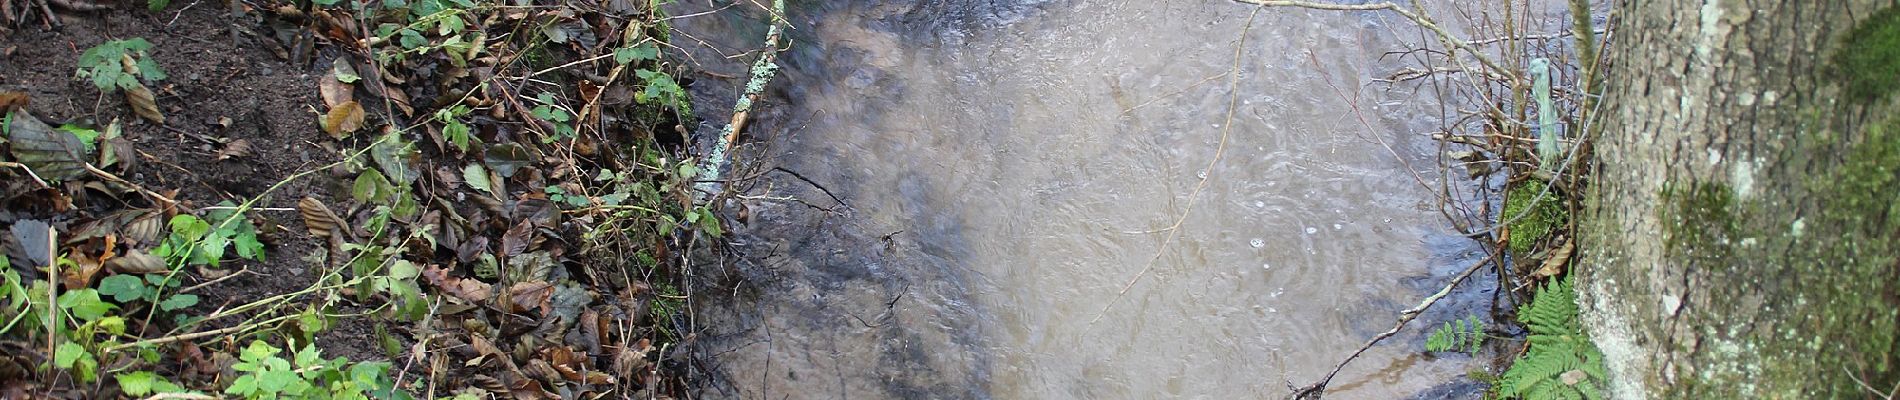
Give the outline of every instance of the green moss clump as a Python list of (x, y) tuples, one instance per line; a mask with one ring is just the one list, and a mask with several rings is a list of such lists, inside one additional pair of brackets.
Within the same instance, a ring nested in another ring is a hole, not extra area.
[(1740, 219), (1737, 214), (1734, 194), (1728, 186), (1720, 183), (1697, 182), (1684, 189), (1666, 188), (1663, 195), (1667, 206), (1662, 217), (1664, 224), (1664, 242), (1665, 250), (1682, 256), (1701, 265), (1724, 266), (1731, 260), (1731, 239), (1739, 230)]
[(1889, 7), (1878, 12), (1858, 25), (1845, 36), (1844, 41), (1834, 52), (1832, 74), (1846, 93), (1852, 97), (1864, 101), (1877, 99), (1900, 88), (1900, 8)]
[(1561, 204), (1559, 194), (1554, 190), (1550, 190), (1546, 193), (1547, 183), (1535, 179), (1525, 181), (1507, 192), (1502, 218), (1509, 223), (1508, 243), (1512, 251), (1521, 254), (1529, 252), (1537, 241), (1556, 231), (1567, 223), (1568, 216)]

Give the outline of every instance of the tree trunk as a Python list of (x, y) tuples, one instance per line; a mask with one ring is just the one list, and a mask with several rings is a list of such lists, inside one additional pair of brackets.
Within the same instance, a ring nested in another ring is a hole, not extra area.
[(1580, 230), (1584, 250), (1578, 287), (1586, 326), (1604, 352), (1616, 398), (1865, 398), (1859, 379), (1885, 393), (1900, 380), (1895, 352), (1900, 322), (1900, 229), (1900, 118), (1892, 91), (1900, 77), (1900, 15), (1889, 0), (1629, 0), (1618, 10), (1597, 146), (1597, 164)]

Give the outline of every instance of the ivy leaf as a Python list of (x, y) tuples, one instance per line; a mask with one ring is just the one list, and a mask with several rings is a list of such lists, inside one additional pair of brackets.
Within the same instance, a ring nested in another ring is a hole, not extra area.
[(169, 312), (190, 307), (199, 303), (199, 297), (194, 294), (178, 294), (170, 297), (159, 304), (161, 310)]
[(141, 298), (145, 295), (146, 287), (143, 280), (136, 275), (120, 274), (104, 278), (98, 285), (98, 290), (100, 294), (111, 296), (119, 303), (127, 303)]
[(57, 302), (60, 307), (69, 311), (76, 317), (88, 322), (94, 321), (104, 317), (106, 313), (118, 307), (102, 301), (97, 290), (91, 289), (80, 289), (66, 292), (58, 297)]

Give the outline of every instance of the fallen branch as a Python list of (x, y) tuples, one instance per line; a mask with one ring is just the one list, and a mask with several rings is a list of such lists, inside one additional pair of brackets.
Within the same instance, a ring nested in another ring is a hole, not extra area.
[(1338, 11), (1366, 11), (1387, 10), (1398, 14), (1425, 28), (1434, 32), (1442, 43), (1448, 46), (1466, 51), (1492, 72), (1505, 76), (1515, 83), (1519, 78), (1516, 73), (1509, 69), (1502, 67), (1484, 53), (1475, 48), (1472, 43), (1458, 38), (1431, 19), (1393, 3), (1386, 2), (1363, 4), (1338, 4), (1303, 1), (1275, 0), (1233, 0), (1242, 3), (1276, 7), (1291, 7)]
[(770, 27), (766, 36), (763, 53), (750, 69), (750, 78), (743, 93), (736, 102), (730, 123), (724, 128), (720, 137), (708, 156), (700, 165), (700, 169), (704, 175), (698, 178), (697, 188), (700, 193), (700, 204), (708, 201), (723, 190), (721, 180), (722, 170), (729, 161), (729, 153), (737, 137), (743, 130), (749, 119), (749, 115), (758, 99), (762, 94), (767, 83), (774, 78), (779, 67), (776, 63), (776, 58), (781, 49), (779, 44), (782, 33), (787, 23), (784, 17), (784, 0), (774, 0)]
[(1457, 286), (1482, 267), (1493, 261), (1499, 253), (1493, 253), (1474, 264), (1452, 279), (1448, 284), (1413, 308), (1401, 311), (1399, 318), (1392, 329), (1375, 336), (1339, 363), (1326, 375), (1314, 383), (1294, 389), (1285, 399), (1292, 400), (1316, 400), (1321, 398), (1328, 384), (1344, 367), (1377, 343), (1396, 334), (1406, 325), (1449, 294)]

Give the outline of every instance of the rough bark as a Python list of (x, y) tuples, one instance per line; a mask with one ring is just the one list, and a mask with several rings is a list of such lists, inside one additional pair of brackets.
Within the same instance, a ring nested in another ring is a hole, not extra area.
[(1616, 398), (1864, 398), (1856, 377), (1885, 391), (1899, 380), (1895, 340), (1900, 322), (1900, 270), (1895, 264), (1900, 222), (1900, 119), (1891, 93), (1866, 94), (1856, 73), (1881, 73), (1892, 65), (1861, 72), (1842, 65), (1842, 48), (1851, 49), (1857, 27), (1900, 23), (1893, 15), (1876, 13), (1895, 4), (1889, 0), (1630, 0), (1618, 8), (1615, 42), (1608, 47), (1610, 60), (1588, 216), (1581, 225), (1584, 250), (1578, 288), (1586, 325), (1606, 355)]

